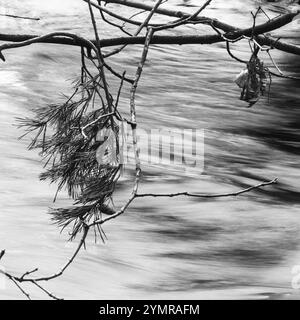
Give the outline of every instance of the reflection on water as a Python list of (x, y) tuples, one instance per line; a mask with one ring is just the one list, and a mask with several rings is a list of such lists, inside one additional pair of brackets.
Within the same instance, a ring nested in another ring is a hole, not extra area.
[[(235, 198), (209, 200), (201, 199), (141, 199), (135, 202), (125, 215), (104, 227), (109, 240), (105, 245), (93, 243), (92, 236), (86, 251), (81, 253), (77, 261), (62, 278), (47, 284), (51, 290), (66, 298), (248, 298), (264, 298), (273, 294), (298, 293), (291, 289), (291, 268), (300, 263), (299, 246), (299, 116), (299, 93), (298, 82), (284, 79), (274, 79), (269, 103), (265, 97), (249, 110), (239, 98), (239, 90), (232, 81), (244, 66), (228, 58), (223, 43), (211, 46), (190, 45), (184, 46), (153, 46), (137, 93), (138, 121), (144, 129), (167, 127), (205, 129), (205, 170), (178, 170), (169, 166), (145, 166), (141, 191), (155, 192), (181, 191), (226, 192), (246, 187), (276, 177), (280, 179), (279, 184)], [(9, 270), (20, 273), (38, 265), (42, 275), (58, 269), (74, 249), (75, 244), (65, 242), (67, 234), (59, 235), (57, 228), (50, 224), (47, 207), (51, 206), (55, 188), (39, 181), (38, 175), (42, 169), (38, 155), (25, 149), (29, 140), (16, 140), (21, 133), (15, 126), (15, 117), (30, 115), (32, 109), (53, 101), (63, 92), (69, 93), (72, 79), (78, 75), (79, 49), (52, 45), (37, 45), (6, 53), (7, 62), (1, 64), (0, 74), (1, 90), (1, 158), (1, 219), (0, 246), (8, 250), (3, 263)], [(21, 8), (17, 1), (0, 1), (3, 7), (17, 14), (40, 16), (42, 21), (29, 22), (1, 19), (0, 25), (10, 32), (38, 33), (64, 29), (87, 35), (91, 34), (91, 27), (81, 1), (65, 1), (64, 6), (32, 0), (25, 0)], [(244, 14), (253, 10), (259, 1), (215, 0), (205, 14), (241, 26), (251, 22), (251, 15)], [(110, 64), (119, 70), (135, 71), (141, 47), (129, 47), (119, 56), (111, 59)], [(299, 74), (299, 58), (274, 51), (274, 56), (283, 70), (292, 75)], [(127, 197), (132, 176), (128, 170), (119, 185), (115, 202), (119, 206)], [(299, 44), (298, 21), (278, 32), (286, 39)], [(248, 59), (248, 44), (245, 42), (233, 45), (234, 52), (243, 59)], [(6, 290), (0, 290), (0, 298), (22, 298), (8, 282)], [(184, 10), (192, 11), (198, 0), (184, 1), (168, 2), (176, 8), (184, 4)], [(120, 106), (122, 112), (128, 113), (128, 95), (125, 90)], [(64, 195), (60, 195), (59, 206), (69, 202)], [(103, 36), (112, 36), (108, 28), (102, 31)], [(111, 89), (116, 91), (117, 83), (112, 80)], [(187, 27), (187, 32), (194, 32), (194, 27)], [(35, 297), (43, 298), (38, 292)]]

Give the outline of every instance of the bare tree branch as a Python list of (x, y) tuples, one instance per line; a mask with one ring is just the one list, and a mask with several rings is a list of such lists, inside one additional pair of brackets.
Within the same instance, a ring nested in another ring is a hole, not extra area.
[[(222, 25), (222, 29), (220, 26), (220, 22), (213, 19), (206, 18), (202, 18), (205, 24), (211, 25), (226, 32), (223, 38), (220, 34), (216, 35), (192, 35), (170, 36), (164, 36), (156, 35), (152, 37), (151, 44), (176, 44), (180, 45), (187, 44), (211, 44), (224, 41), (227, 39), (234, 40), (244, 36), (248, 37), (253, 35), (257, 36), (257, 41), (262, 45), (267, 45), (282, 51), (295, 54), (300, 56), (300, 47), (295, 45), (285, 43), (266, 36), (261, 34), (275, 30), (291, 22), (295, 16), (299, 15), (299, 11), (291, 13), (288, 13), (280, 16), (260, 25), (255, 26), (254, 31), (252, 28), (240, 29), (232, 26), (226, 27)], [(51, 43), (81, 46), (91, 47), (91, 44), (95, 45), (96, 41), (92, 40), (87, 40), (72, 34), (63, 33), (59, 34), (53, 33), (45, 36), (27, 35), (20, 35), (0, 34), (0, 40), (7, 41), (16, 42), (16, 44), (6, 44), (0, 47), (0, 53), (2, 49), (14, 48), (33, 43)], [(107, 39), (101, 39), (100, 42), (101, 47), (105, 47), (123, 45), (144, 44), (145, 40), (145, 37), (134, 36), (132, 37), (123, 37)], [(22, 45), (16, 45), (19, 41)], [(187, 15), (186, 19), (192, 15)]]

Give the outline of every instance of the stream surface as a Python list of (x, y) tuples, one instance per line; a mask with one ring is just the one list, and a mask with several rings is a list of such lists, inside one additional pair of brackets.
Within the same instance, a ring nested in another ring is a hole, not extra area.
[[(166, 198), (157, 199), (145, 198), (136, 200), (124, 215), (103, 226), (109, 241), (95, 243), (92, 234), (85, 249), (62, 277), (46, 284), (48, 289), (67, 299), (131, 299), (136, 298), (177, 299), (234, 299), (299, 298), (299, 291), (292, 288), (292, 269), (300, 263), (300, 194), (299, 145), (300, 133), (299, 82), (288, 79), (273, 78), (269, 100), (265, 96), (251, 108), (239, 99), (240, 91), (234, 82), (235, 77), (245, 67), (228, 56), (224, 44), (208, 45), (156, 45), (151, 48), (137, 92), (137, 110), (140, 127), (148, 130), (152, 128), (204, 129), (204, 167), (183, 168), (166, 164), (144, 165), (141, 192), (174, 192), (185, 191), (211, 193), (233, 192), (278, 177), (279, 183), (238, 197), (214, 199)], [(16, 127), (16, 117), (32, 116), (33, 109), (61, 99), (61, 93), (71, 93), (72, 82), (80, 72), (80, 52), (78, 48), (66, 46), (38, 44), (5, 52), (6, 62), (0, 64), (0, 200), (0, 249), (6, 249), (1, 268), (19, 274), (39, 266), (39, 275), (47, 275), (59, 270), (75, 249), (76, 243), (67, 242), (68, 232), (60, 233), (47, 214), (57, 187), (40, 181), (38, 177), (43, 168), (37, 152), (27, 150), (29, 139), (17, 140), (23, 131)], [(0, 13), (39, 17), (41, 21), (19, 20), (0, 16), (1, 33), (39, 34), (55, 31), (65, 31), (93, 37), (86, 4), (79, 0), (49, 1), (28, 0), (16, 1), (0, 0)], [(203, 14), (240, 27), (252, 26), (251, 12), (261, 4), (271, 17), (277, 16), (279, 8), (261, 1), (214, 0)], [(119, 71), (128, 70), (127, 74), (132, 76), (141, 54), (142, 46), (130, 46), (120, 56), (110, 58), (110, 64)], [(300, 76), (300, 58), (273, 50), (272, 55), (285, 74)], [(125, 171), (114, 199), (116, 207), (122, 205), (130, 193), (133, 178), (130, 170)], [(271, 33), (300, 46), (299, 20)], [(13, 283), (0, 279), (0, 299), (24, 299)], [(205, 1), (194, 0), (188, 1), (170, 0), (167, 5), (174, 9), (192, 12)], [(242, 59), (249, 59), (249, 46), (246, 40), (232, 46), (233, 52)], [(125, 85), (120, 103), (120, 112), (128, 113), (128, 95), (129, 87)], [(112, 28), (102, 25), (100, 36), (108, 38), (119, 34), (112, 34)], [(132, 11), (117, 5), (110, 5), (114, 10), (129, 17)], [(71, 203), (63, 192), (59, 197), (57, 205), (64, 206)], [(195, 27), (185, 27), (170, 33), (175, 35), (181, 32), (195, 33)], [(277, 2), (283, 12), (292, 1)], [(31, 291), (34, 298), (48, 298), (39, 291)], [(111, 79), (111, 90), (115, 93), (119, 81)], [(214, 32), (207, 27), (197, 27), (203, 33)], [(267, 55), (261, 54), (265, 64), (271, 66)], [(262, 14), (259, 23), (266, 19)]]

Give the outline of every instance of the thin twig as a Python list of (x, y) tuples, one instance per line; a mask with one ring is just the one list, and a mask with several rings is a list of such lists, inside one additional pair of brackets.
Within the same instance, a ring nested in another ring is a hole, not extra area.
[(35, 281), (33, 281), (33, 284), (36, 286), (45, 293), (51, 298), (55, 300), (62, 300), (64, 299), (59, 298), (49, 291)]
[[(207, 0), (195, 13), (187, 17), (178, 19), (178, 20), (168, 23), (162, 26), (156, 27), (154, 27), (155, 32), (156, 31), (160, 31), (168, 29), (173, 28), (190, 23), (191, 22), (197, 22), (197, 21), (194, 21), (201, 12), (210, 4), (212, 0)], [(200, 21), (198, 21), (199, 22), (200, 24)]]
[(289, 76), (291, 75), (286, 75), (281, 71), (271, 54), (269, 50), (267, 50), (267, 53), (273, 65), (279, 73), (280, 74), (273, 73), (275, 72), (269, 72), (273, 75), (279, 77), (291, 79), (296, 80), (300, 80), (300, 78), (299, 77)]
[(0, 14), (0, 16), (10, 17), (13, 18), (22, 19), (33, 20), (37, 21), (41, 19), (39, 18), (31, 17), (21, 16), (9, 14)]
[(21, 286), (15, 278), (13, 277), (8, 276), (8, 277), (17, 287), (26, 297), (29, 300), (31, 300), (31, 296), (30, 298), (29, 292), (28, 294)]
[(2, 250), (0, 253), (0, 261), (2, 259), (5, 254), (5, 250)]
[(32, 274), (38, 271), (38, 268), (36, 268), (30, 271), (25, 272), (21, 277), (21, 279), (23, 279), (27, 276)]
[(187, 192), (169, 193), (162, 194), (150, 193), (138, 194), (135, 196), (140, 198), (143, 197), (171, 197), (184, 196), (200, 198), (215, 198), (226, 197), (237, 196), (241, 194), (246, 193), (255, 189), (261, 188), (261, 187), (273, 184), (277, 184), (278, 180), (277, 178), (270, 181), (260, 183), (260, 184), (253, 186), (247, 188), (236, 192), (227, 193), (215, 194), (203, 194)]
[(241, 63), (247, 64), (248, 62), (237, 57), (233, 54), (230, 48), (230, 42), (228, 41), (226, 41), (226, 49), (228, 53), (232, 58)]
[[(141, 23), (139, 27), (135, 33), (134, 32), (134, 36), (138, 36), (141, 31), (150, 24), (149, 23), (149, 22), (163, 1), (164, 0), (158, 0), (153, 7), (149, 14), (146, 18), (143, 23)], [(127, 47), (126, 43), (125, 45), (122, 46), (116, 49), (111, 52), (106, 54), (104, 57), (109, 57), (113, 55), (117, 54)]]

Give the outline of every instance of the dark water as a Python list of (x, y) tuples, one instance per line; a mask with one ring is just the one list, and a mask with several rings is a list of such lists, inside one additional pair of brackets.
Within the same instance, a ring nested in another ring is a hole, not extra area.
[[(274, 78), (269, 99), (263, 98), (252, 109), (239, 99), (239, 88), (232, 82), (243, 67), (228, 56), (223, 44), (210, 45), (152, 46), (137, 94), (138, 118), (141, 127), (145, 129), (167, 127), (205, 129), (205, 167), (186, 170), (166, 165), (151, 166), (145, 165), (141, 191), (167, 192), (171, 191), (230, 192), (276, 177), (280, 180), (279, 184), (235, 198), (209, 200), (177, 198), (171, 199), (138, 199), (123, 216), (105, 226), (108, 242), (95, 244), (91, 236), (86, 251), (82, 253), (64, 276), (46, 285), (62, 297), (95, 299), (112, 298), (260, 298), (282, 296), (297, 297), (298, 291), (291, 288), (292, 268), (300, 263), (299, 242), (300, 238), (299, 127), (300, 114), (299, 103), (299, 82)], [(2, 262), (6, 269), (19, 273), (38, 266), (42, 275), (58, 270), (75, 248), (75, 244), (66, 242), (67, 234), (59, 234), (59, 230), (51, 224), (47, 209), (52, 203), (55, 187), (39, 181), (38, 176), (42, 169), (39, 157), (34, 152), (25, 150), (28, 140), (16, 140), (22, 132), (14, 126), (16, 117), (29, 115), (32, 109), (56, 100), (62, 92), (70, 92), (71, 82), (79, 73), (79, 49), (52, 45), (35, 45), (30, 47), (13, 50), (6, 53), (7, 63), (1, 63), (0, 75), (1, 137), (0, 175), (1, 179), (1, 214), (0, 249), (6, 248), (7, 253)], [(37, 0), (25, 0), (20, 7), (19, 1), (1, 1), (1, 12), (42, 17), (39, 22), (1, 18), (0, 25), (5, 32), (24, 33), (44, 33), (55, 30), (63, 30), (88, 35), (92, 34), (87, 12), (81, 1), (54, 1), (45, 3)], [(271, 5), (264, 5), (262, 1), (215, 0), (205, 14), (239, 26), (251, 25), (250, 11), (262, 3), (269, 14), (275, 16)], [(141, 46), (128, 48), (117, 58), (112, 58), (110, 64), (121, 71), (133, 72), (141, 53)], [(273, 55), (284, 72), (300, 76), (300, 58), (274, 51)], [(299, 21), (293, 23), (273, 33), (299, 45)], [(122, 179), (115, 200), (116, 206), (121, 205), (130, 192), (131, 175), (127, 172)], [(199, 1), (179, 1), (168, 1), (175, 8), (192, 12)], [(0, 292), (0, 298), (23, 298), (10, 282)], [(249, 56), (249, 48), (246, 41), (233, 46), (235, 54), (246, 60)], [(125, 114), (128, 109), (128, 95), (125, 86), (120, 108)], [(111, 29), (106, 27), (100, 32), (103, 37), (111, 37)], [(58, 203), (63, 206), (69, 201), (62, 194)], [(115, 80), (111, 80), (112, 91), (118, 86)], [(184, 31), (191, 33), (196, 30), (189, 26)], [(288, 2), (280, 2), (281, 8), (286, 8)], [(35, 298), (46, 298), (37, 292)], [(200, 27), (203, 34), (210, 29)], [(267, 56), (262, 56), (269, 65)]]

